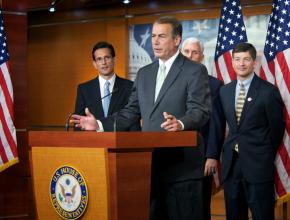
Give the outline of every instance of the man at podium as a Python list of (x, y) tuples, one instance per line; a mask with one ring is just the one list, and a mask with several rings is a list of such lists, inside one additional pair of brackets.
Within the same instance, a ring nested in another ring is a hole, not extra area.
[[(71, 122), (75, 123), (75, 126), (84, 130), (112, 130), (115, 124), (118, 130), (124, 130), (142, 118), (143, 122), (142, 131), (170, 131), (199, 130), (208, 121), (210, 112), (210, 95), (208, 83), (208, 76), (206, 67), (201, 64), (192, 62), (181, 54), (178, 49), (182, 36), (182, 27), (179, 21), (172, 17), (161, 17), (154, 22), (152, 33), (152, 45), (155, 56), (158, 60), (140, 69), (137, 75), (130, 98), (127, 105), (114, 116), (95, 121), (97, 120), (90, 111), (86, 108), (86, 116), (73, 115)], [(196, 219), (203, 220), (202, 189), (202, 179), (204, 175), (204, 160), (205, 156), (203, 140), (199, 138), (197, 147), (191, 148), (162, 148), (154, 150), (152, 156), (152, 173), (150, 219), (153, 220), (162, 219), (175, 220)]]

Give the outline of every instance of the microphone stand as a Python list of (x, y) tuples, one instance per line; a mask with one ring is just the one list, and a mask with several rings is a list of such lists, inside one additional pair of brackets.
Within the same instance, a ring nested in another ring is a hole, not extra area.
[(69, 113), (71, 114), (67, 114), (69, 115), (67, 116), (64, 130), (67, 131), (69, 131), (69, 122), (71, 117), (73, 113)]

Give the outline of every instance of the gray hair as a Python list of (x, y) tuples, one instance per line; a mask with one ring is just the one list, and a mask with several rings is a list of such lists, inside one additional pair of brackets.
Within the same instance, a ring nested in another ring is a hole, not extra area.
[(204, 51), (204, 46), (202, 42), (197, 38), (193, 37), (191, 37), (186, 39), (185, 39), (182, 44), (182, 49), (186, 44), (190, 43), (188, 44), (194, 43), (198, 43), (200, 46), (202, 54)]

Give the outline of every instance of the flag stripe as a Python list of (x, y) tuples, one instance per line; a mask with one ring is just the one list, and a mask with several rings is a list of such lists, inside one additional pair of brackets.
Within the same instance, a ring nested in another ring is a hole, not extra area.
[(284, 69), (281, 69), (279, 64), (278, 59), (274, 59), (275, 69), (276, 84), (279, 90), (285, 105), (286, 109), (286, 110), (289, 114), (290, 110), (290, 97), (288, 87), (285, 82), (284, 79), (283, 75)]
[[(1, 137), (0, 144), (0, 155), (1, 159), (3, 162), (4, 163), (8, 162), (8, 160), (7, 156), (5, 152), (4, 144), (2, 143), (2, 139)], [(3, 127), (1, 125), (0, 123), (0, 127)]]
[[(9, 157), (10, 155), (10, 158), (18, 156), (17, 155), (16, 142), (14, 137), (12, 136), (15, 136), (15, 129), (13, 128), (9, 128), (8, 124), (7, 123), (5, 117), (4, 119), (4, 114), (1, 104), (0, 106), (0, 119), (2, 123), (3, 132), (4, 132), (8, 145), (9, 143), (10, 148), (6, 148), (6, 152)], [(2, 140), (6, 140), (3, 138), (1, 137)], [(12, 155), (10, 154), (12, 153)], [(11, 150), (11, 153), (10, 152)]]
[(223, 54), (225, 62), (226, 67), (228, 71), (227, 70), (230, 80), (231, 81), (236, 79), (236, 75), (233, 69), (232, 64), (232, 59), (231, 61), (232, 57), (231, 54), (232, 50), (230, 50)]
[[(278, 197), (282, 197), (281, 196), (286, 194), (287, 193), (281, 180), (279, 175), (277, 167), (275, 167), (274, 174), (275, 180), (275, 184), (276, 198), (278, 194)], [(276, 159), (276, 163), (277, 165), (277, 161)]]
[[(273, 84), (275, 84), (275, 79), (273, 75), (273, 68), (274, 70), (273, 65), (274, 65), (273, 61), (272, 64), (266, 62), (268, 61), (266, 60), (265, 56), (262, 56), (262, 58), (261, 63), (262, 63), (261, 67), (260, 74), (261, 78), (270, 82)], [(271, 68), (272, 70), (271, 72), (269, 66), (273, 66)], [(261, 74), (262, 71), (263, 74)]]
[(285, 147), (284, 142), (279, 149), (279, 155), (284, 167), (285, 167), (285, 171), (287, 172), (288, 176), (290, 176), (290, 170), (289, 155)]
[[(289, 67), (286, 61), (286, 57), (284, 56), (284, 52), (279, 52), (281, 53), (277, 53), (277, 58), (274, 60), (278, 63), (277, 67), (278, 66), (284, 71), (278, 71), (278, 73), (281, 73), (283, 77), (283, 79), (280, 79), (285, 85), (288, 91), (284, 91), (282, 92), (284, 93), (288, 92), (289, 95), (290, 87), (290, 78)], [(288, 112), (290, 110), (289, 108)]]
[(220, 70), (218, 62), (215, 62), (215, 71), (213, 72), (216, 72), (216, 75), (219, 80), (223, 82), (224, 85), (224, 81)]
[[(231, 80), (231, 78), (230, 78), (227, 66), (229, 62), (227, 60), (227, 63), (224, 56), (220, 56), (218, 59), (218, 64), (216, 65), (218, 65), (221, 78), (218, 78), (224, 82), (224, 84), (225, 84), (229, 83)], [(230, 60), (231, 62), (231, 57)], [(228, 57), (227, 55), (226, 57)]]
[[(2, 126), (6, 124), (1, 123), (0, 129), (0, 133), (1, 141), (3, 148), (3, 152), (5, 153), (5, 157), (1, 157), (3, 158), (3, 161), (6, 157), (9, 160), (13, 158), (14, 156), (11, 148), (10, 147), (8, 148), (3, 146), (9, 146), (9, 143), (7, 139), (6, 133), (4, 129), (6, 129)], [(6, 159), (5, 162), (7, 162)], [(1, 121), (1, 117), (0, 119)]]
[(11, 84), (11, 81), (6, 81), (6, 78), (10, 78), (11, 77), (7, 77), (7, 69), (6, 64), (2, 64), (0, 70), (0, 83), (5, 100), (2, 100), (1, 98), (1, 103), (2, 105), (5, 101), (10, 114), (10, 116), (13, 120), (13, 101), (11, 97), (12, 95), (13, 97), (13, 90), (12, 92), (9, 88)]

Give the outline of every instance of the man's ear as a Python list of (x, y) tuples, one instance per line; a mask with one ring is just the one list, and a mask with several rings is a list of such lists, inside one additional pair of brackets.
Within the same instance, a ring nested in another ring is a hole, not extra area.
[(181, 37), (179, 35), (175, 37), (174, 42), (175, 40), (175, 45), (178, 46), (180, 45), (181, 41)]
[(97, 66), (96, 61), (93, 61), (92, 63), (95, 69), (97, 69)]

